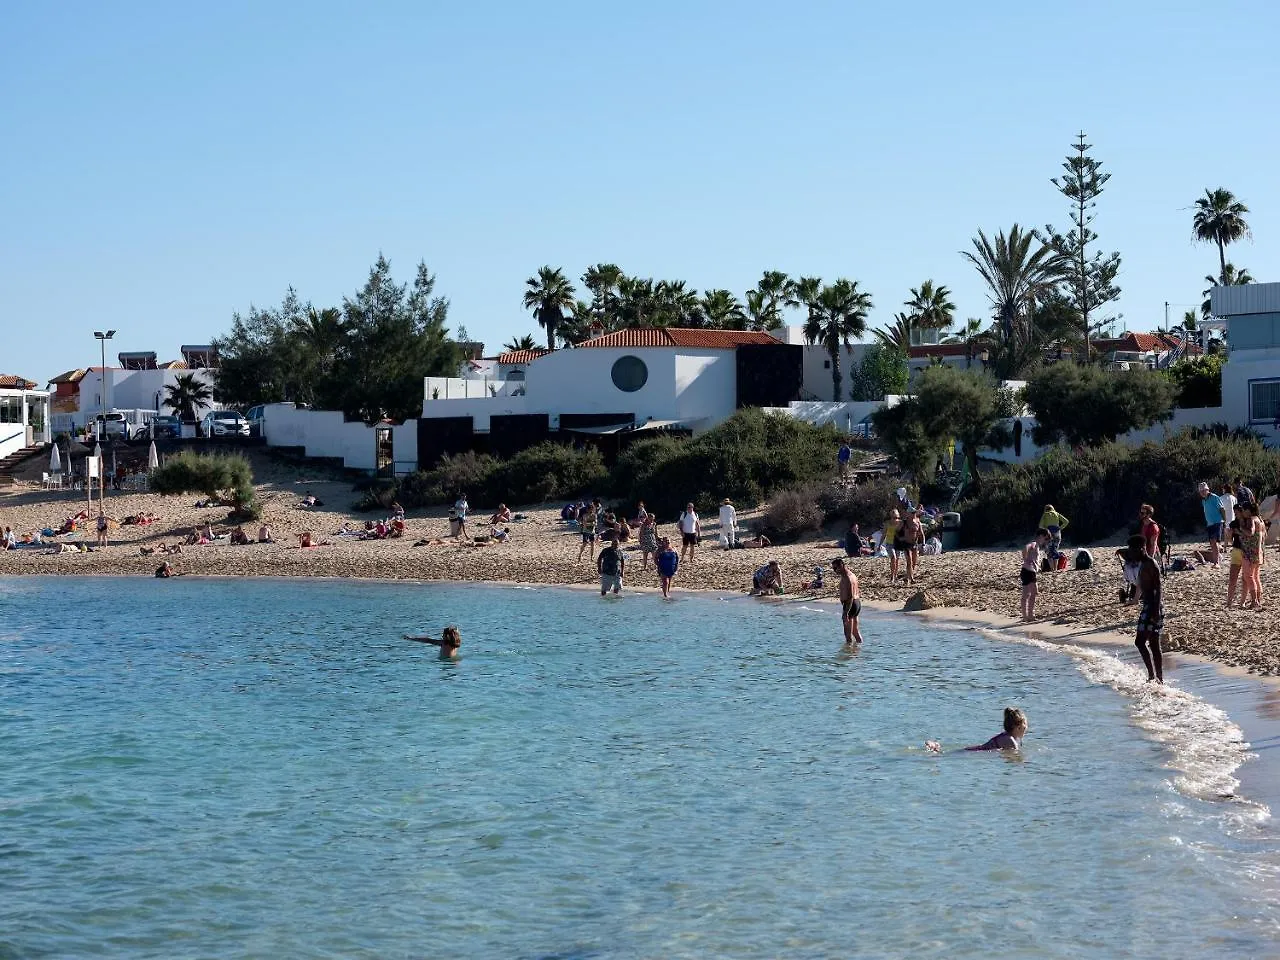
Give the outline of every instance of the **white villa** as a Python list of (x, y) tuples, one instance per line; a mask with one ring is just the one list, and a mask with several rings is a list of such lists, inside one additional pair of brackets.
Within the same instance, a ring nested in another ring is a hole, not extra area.
[[(157, 355), (152, 351), (123, 352), (118, 355), (119, 367), (95, 367), (70, 370), (51, 379), (48, 385), (53, 388), (52, 420), (54, 432), (70, 432), (83, 427), (97, 415), (107, 412), (134, 412), (141, 416), (148, 413), (169, 412), (164, 406), (166, 394), (165, 387), (174, 384), (180, 375), (191, 374), (213, 390), (216, 360), (210, 346), (187, 346), (181, 348), (183, 359), (157, 363)], [(206, 406), (197, 411), (198, 417), (210, 408)]]
[(36, 389), (35, 383), (14, 375), (0, 375), (0, 461), (26, 448), (50, 442), (49, 391)]
[(1247, 426), (1266, 437), (1269, 443), (1280, 442), (1280, 282), (1213, 287), (1211, 295), (1212, 314), (1225, 324), (1229, 356), (1222, 369), (1222, 420), (1232, 426)]

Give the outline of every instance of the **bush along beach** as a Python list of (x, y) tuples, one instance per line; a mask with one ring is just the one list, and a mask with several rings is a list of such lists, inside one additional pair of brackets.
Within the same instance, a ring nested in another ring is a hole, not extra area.
[(1138, 507), (1144, 502), (1156, 505), (1158, 522), (1189, 538), (1201, 538), (1205, 521), (1196, 488), (1201, 479), (1215, 485), (1241, 476), (1253, 489), (1273, 489), (1280, 474), (1280, 453), (1267, 449), (1255, 435), (1217, 435), (1204, 431), (1186, 430), (1172, 436), (1163, 443), (1147, 443), (1133, 448), (1117, 442), (1082, 448), (1057, 447), (1033, 463), (1001, 469), (986, 476), (980, 495), (962, 501), (958, 508), (963, 516), (962, 541), (971, 546), (991, 545), (1025, 537), (1047, 502), (1071, 519), (1072, 542), (1085, 543), (1105, 539), (1136, 524)]
[(255, 496), (252, 471), (248, 460), (238, 455), (203, 455), (190, 451), (181, 451), (150, 472), (149, 489), (161, 495), (203, 494), (209, 499), (233, 507), (228, 519), (232, 522), (256, 520), (262, 514)]

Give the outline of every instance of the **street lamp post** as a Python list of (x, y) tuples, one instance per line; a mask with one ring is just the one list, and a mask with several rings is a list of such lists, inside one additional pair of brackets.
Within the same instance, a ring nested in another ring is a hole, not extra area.
[[(106, 382), (105, 349), (106, 342), (114, 337), (116, 330), (107, 330), (105, 333), (101, 331), (94, 331), (94, 337), (99, 340), (101, 348), (100, 385), (100, 414), (96, 422), (95, 434), (99, 442), (99, 449), (105, 422), (106, 402)], [(105, 491), (104, 464), (100, 456), (97, 463), (98, 469), (100, 492), (99, 502), (101, 511)]]
[[(117, 331), (108, 329), (105, 333), (101, 331), (94, 331), (94, 337), (100, 342), (101, 348), (100, 389), (100, 414), (105, 414), (106, 410), (105, 346), (107, 341), (112, 339)], [(100, 441), (102, 417), (97, 420), (98, 425), (95, 430), (95, 435)]]

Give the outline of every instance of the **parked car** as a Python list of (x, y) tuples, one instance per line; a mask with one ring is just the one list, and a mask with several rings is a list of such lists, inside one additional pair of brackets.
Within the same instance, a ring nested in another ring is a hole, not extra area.
[(246, 414), (246, 419), (249, 424), (251, 436), (263, 436), (264, 415), (265, 405), (258, 405), (250, 408)]
[(178, 416), (164, 415), (156, 415), (151, 418), (148, 430), (150, 439), (179, 438), (181, 434), (181, 424)]
[(92, 425), (92, 432), (98, 439), (107, 440), (122, 440), (127, 441), (135, 438), (135, 434), (125, 414), (121, 413), (107, 413), (96, 416)]
[(201, 436), (208, 438), (219, 437), (248, 437), (250, 433), (249, 422), (239, 413), (234, 411), (220, 410), (216, 410), (208, 412), (201, 421), (199, 427)]

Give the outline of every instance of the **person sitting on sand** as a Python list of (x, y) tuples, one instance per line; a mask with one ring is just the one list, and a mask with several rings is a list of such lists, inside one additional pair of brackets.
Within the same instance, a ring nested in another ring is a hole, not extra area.
[(770, 560), (767, 564), (757, 569), (753, 575), (752, 584), (750, 595), (757, 596), (768, 594), (783, 594), (785, 590), (782, 571), (777, 560)]
[(458, 627), (450, 625), (445, 627), (439, 639), (426, 636), (405, 635), (405, 639), (416, 642), (434, 645), (440, 648), (439, 659), (456, 659), (459, 655), (461, 641)]
[(390, 507), (392, 518), (403, 520), (405, 515), (405, 509), (399, 502), (393, 499)]
[[(1018, 751), (1028, 730), (1027, 717), (1021, 709), (1006, 707), (1004, 711), (1003, 724), (1003, 731), (982, 744), (963, 748), (964, 752), (993, 751)], [(934, 753), (941, 753), (941, 744), (933, 739), (925, 742), (926, 749)]]
[(12, 550), (16, 549), (16, 539), (14, 534), (10, 527), (6, 526), (4, 529), (3, 538), (3, 549), (8, 550)]
[(233, 530), (230, 536), (230, 545), (249, 545), (250, 541), (242, 526), (236, 526)]
[(177, 571), (168, 561), (164, 561), (156, 570), (154, 576), (157, 578), (169, 578), (182, 575), (181, 572)]
[(313, 546), (313, 536), (312, 531), (305, 531), (299, 534), (299, 546), (302, 548), (308, 548)]
[(403, 537), (406, 529), (405, 520), (401, 517), (393, 517), (388, 527), (387, 537), (392, 538), (398, 538)]
[(815, 566), (812, 570), (813, 579), (805, 582), (801, 584), (799, 589), (803, 591), (817, 591), (825, 589), (824, 570), (821, 566)]
[(512, 514), (510, 510), (504, 503), (500, 503), (497, 511), (490, 517), (489, 522), (490, 526), (496, 526), (503, 524), (510, 523), (512, 519)]
[(505, 543), (510, 539), (510, 527), (504, 527), (502, 530), (494, 532), (492, 536), (494, 541), (501, 543)]
[(262, 524), (259, 529), (258, 534), (258, 543), (275, 543), (272, 528), (267, 524)]

